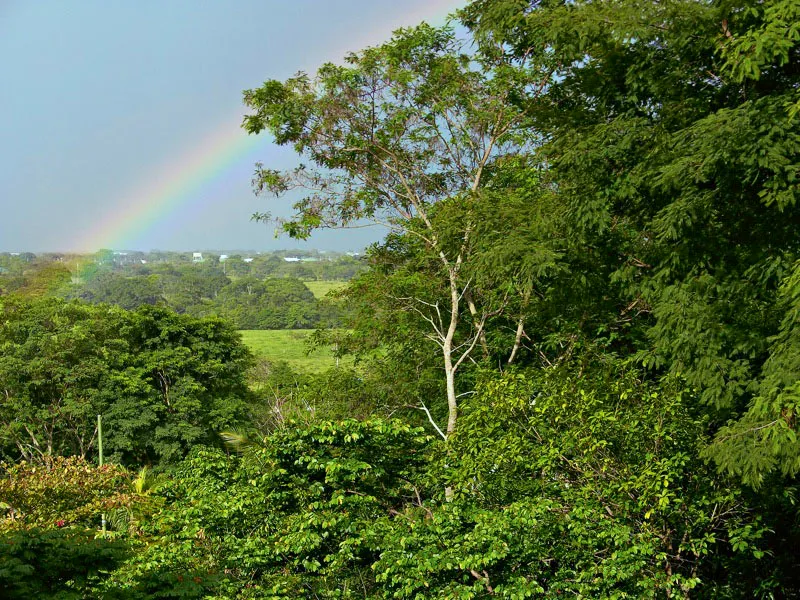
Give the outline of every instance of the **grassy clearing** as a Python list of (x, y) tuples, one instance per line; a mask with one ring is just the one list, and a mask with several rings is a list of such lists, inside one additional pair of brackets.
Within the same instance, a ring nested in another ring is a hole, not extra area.
[(347, 285), (347, 282), (332, 280), (321, 280), (317, 281), (302, 281), (314, 295), (318, 299), (323, 298), (329, 291), (341, 289)]
[(335, 360), (330, 349), (317, 349), (311, 355), (306, 355), (306, 341), (311, 334), (313, 330), (240, 330), (244, 343), (258, 356), (262, 356), (272, 361), (283, 360), (289, 363), (291, 367), (299, 371), (312, 372), (320, 372), (335, 366)]

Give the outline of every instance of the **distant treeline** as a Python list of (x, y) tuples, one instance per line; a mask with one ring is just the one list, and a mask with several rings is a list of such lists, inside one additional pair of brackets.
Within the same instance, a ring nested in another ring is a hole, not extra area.
[(316, 255), (284, 257), (279, 253), (252, 257), (237, 255), (225, 257), (203, 255), (199, 257), (177, 253), (151, 253), (117, 254), (108, 251), (89, 256), (33, 255), (0, 255), (0, 295), (13, 293), (26, 297), (52, 296), (86, 301), (93, 304), (111, 304), (130, 310), (146, 305), (167, 305), (179, 313), (200, 317), (216, 315), (226, 318), (242, 329), (298, 329), (334, 325), (338, 322), (337, 309), (332, 303), (319, 301), (301, 280), (348, 280), (363, 268), (361, 260), (347, 255), (327, 256), (323, 259)]
[(42, 268), (48, 265), (55, 266), (66, 276), (79, 279), (98, 269), (129, 274), (149, 274), (167, 265), (186, 265), (219, 266), (224, 274), (232, 277), (251, 276), (260, 278), (273, 277), (293, 277), (304, 280), (348, 280), (365, 268), (363, 257), (356, 253), (347, 254), (332, 252), (304, 251), (278, 251), (267, 253), (174, 252), (170, 251), (133, 252), (116, 252), (109, 250), (101, 250), (92, 254), (9, 252), (0, 252), (0, 292), (12, 285), (9, 280)]

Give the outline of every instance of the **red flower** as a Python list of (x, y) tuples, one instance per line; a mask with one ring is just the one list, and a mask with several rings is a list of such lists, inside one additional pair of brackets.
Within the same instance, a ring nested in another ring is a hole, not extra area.
[(57, 520), (55, 523), (56, 526), (60, 528), (61, 527), (65, 526), (65, 520), (61, 519), (63, 520)]

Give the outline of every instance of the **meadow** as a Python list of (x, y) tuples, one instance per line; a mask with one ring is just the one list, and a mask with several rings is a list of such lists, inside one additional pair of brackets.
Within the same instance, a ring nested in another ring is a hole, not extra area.
[(330, 291), (338, 290), (347, 285), (347, 282), (336, 280), (304, 280), (303, 282), (305, 285), (314, 295), (318, 299), (324, 298)]
[[(308, 346), (307, 341), (313, 330), (240, 330), (243, 341), (255, 355), (275, 361), (282, 360), (287, 362), (294, 370), (309, 372), (320, 372), (336, 365), (336, 361), (330, 348), (320, 348), (307, 355)], [(353, 360), (349, 359), (348, 364)]]

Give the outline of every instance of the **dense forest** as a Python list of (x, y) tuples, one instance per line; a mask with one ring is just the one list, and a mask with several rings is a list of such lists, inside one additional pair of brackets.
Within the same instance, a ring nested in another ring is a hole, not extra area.
[[(300, 263), (231, 260), (200, 265), (134, 263), (104, 270), (99, 258), (85, 278), (57, 259), (29, 268), (32, 256), (1, 257), (0, 334), (0, 586), (6, 598), (742, 598), (800, 597), (800, 525), (798, 511), (800, 356), (800, 4), (795, 0), (652, 1), (473, 0), (443, 29), (421, 24), (334, 63), (244, 92), (245, 129), (296, 151), (298, 166), (288, 172), (257, 164), (254, 189), (261, 196), (304, 192), (280, 227), (290, 237), (306, 239), (319, 229), (381, 223), (390, 231), (362, 260)], [(312, 341), (356, 362), (313, 375), (254, 360), (236, 329), (318, 327)], [(302, 280), (349, 279), (330, 306), (317, 304)], [(97, 414), (102, 415), (105, 464), (99, 465)]]

